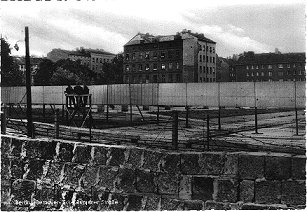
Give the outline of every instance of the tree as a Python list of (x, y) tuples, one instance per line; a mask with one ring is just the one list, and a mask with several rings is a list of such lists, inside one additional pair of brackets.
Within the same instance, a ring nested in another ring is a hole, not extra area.
[(23, 85), (22, 80), (22, 73), (18, 70), (18, 66), (14, 61), (13, 57), (11, 55), (10, 57), (11, 51), (11, 49), (9, 43), (3, 38), (1, 38), (1, 86), (19, 86)]
[(35, 76), (34, 77), (34, 84), (37, 85), (50, 85), (50, 80), (52, 76), (56, 69), (55, 65), (51, 60), (47, 59), (43, 59), (39, 64), (38, 70)]
[(102, 72), (98, 74), (96, 79), (95, 82), (97, 84), (119, 84), (123, 82), (123, 56), (122, 54), (118, 54), (112, 61), (111, 63), (104, 63), (103, 65)]

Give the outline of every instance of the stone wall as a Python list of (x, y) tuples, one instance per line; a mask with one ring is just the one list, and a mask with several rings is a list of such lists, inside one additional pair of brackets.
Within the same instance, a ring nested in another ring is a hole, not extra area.
[(305, 164), (306, 160), (305, 156), (296, 156), (285, 154), (256, 153), (238, 152), (233, 153), (217, 152), (205, 152), (201, 153), (154, 150), (140, 148), (129, 146), (115, 146), (95, 144), (85, 144), (60, 140), (36, 139), (8, 136), (2, 136), (1, 147), (1, 210), (51, 210), (62, 209), (85, 210), (192, 210), (209, 209), (266, 209), (305, 208)]

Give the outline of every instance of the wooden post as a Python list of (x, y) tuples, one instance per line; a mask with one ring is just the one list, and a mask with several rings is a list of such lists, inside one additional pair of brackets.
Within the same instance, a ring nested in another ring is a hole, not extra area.
[(1, 132), (2, 134), (6, 134), (7, 120), (6, 121), (7, 111), (5, 103), (3, 109), (1, 116)]
[(257, 116), (257, 107), (255, 107), (255, 134), (258, 134), (258, 129)]
[(207, 118), (207, 150), (209, 150), (209, 146), (210, 136), (210, 117), (208, 113)]
[(189, 106), (186, 106), (186, 128), (187, 128), (191, 127), (189, 125)]
[(159, 105), (157, 105), (157, 124), (159, 124)]
[(172, 134), (172, 145), (173, 149), (176, 149), (177, 151), (178, 147), (178, 111), (173, 111), (173, 119)]
[(55, 129), (55, 138), (59, 138), (59, 109), (56, 109), (55, 112), (54, 122), (55, 126), (54, 125)]
[(297, 94), (296, 85), (296, 79), (294, 82), (294, 96), (295, 110), (295, 115), (296, 129), (296, 134), (297, 136), (299, 132), (298, 131), (298, 116), (297, 105), (297, 101), (296, 103), (297, 99), (296, 96), (297, 96), (296, 92)]
[(221, 107), (219, 107), (218, 112), (218, 130), (221, 130)]

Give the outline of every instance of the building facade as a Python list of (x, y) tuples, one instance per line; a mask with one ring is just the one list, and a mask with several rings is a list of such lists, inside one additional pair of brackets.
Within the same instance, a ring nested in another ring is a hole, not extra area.
[(69, 54), (68, 58), (74, 61), (80, 60), (81, 64), (86, 66), (90, 68), (92, 70), (96, 72), (98, 72), (102, 71), (103, 63), (111, 63), (114, 58), (116, 55), (111, 53), (100, 50), (86, 49), (82, 49), (79, 51), (73, 51), (70, 53)]
[(192, 82), (214, 82), (216, 79), (216, 63), (215, 42), (207, 38), (202, 34), (191, 33), (191, 31), (185, 30), (175, 35), (163, 36), (155, 36), (148, 34), (143, 34), (139, 33), (130, 40), (124, 47), (124, 62), (123, 66), (124, 80), (123, 78), (124, 83), (153, 83)]
[(306, 81), (305, 72), (305, 53), (289, 53), (281, 54), (280, 52), (272, 53), (255, 54), (254, 52), (246, 52), (240, 56), (237, 61), (230, 66), (230, 81), (237, 82), (250, 82), (273, 81)]
[[(34, 81), (34, 76), (36, 75), (39, 65), (39, 63), (45, 58), (31, 57), (30, 56), (31, 73), (31, 82), (33, 85)], [(14, 56), (14, 59), (18, 66), (19, 71), (21, 72), (23, 76), (27, 75), (26, 74), (26, 66), (25, 57)], [(23, 78), (23, 83), (25, 83), (25, 77), (24, 76)]]

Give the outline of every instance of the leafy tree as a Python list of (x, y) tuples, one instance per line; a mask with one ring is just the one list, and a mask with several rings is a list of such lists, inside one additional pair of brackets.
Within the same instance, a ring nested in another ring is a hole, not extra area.
[(38, 67), (38, 70), (35, 76), (34, 77), (34, 81), (35, 85), (50, 85), (50, 80), (52, 76), (56, 69), (55, 65), (51, 60), (47, 59), (43, 59), (40, 63)]
[(105, 63), (103, 64), (103, 68), (101, 73), (97, 74), (95, 81), (96, 84), (119, 84), (123, 82), (123, 56), (122, 54), (118, 54), (112, 61), (111, 63)]
[(22, 80), (22, 73), (18, 70), (18, 66), (16, 62), (15, 64), (13, 57), (11, 56), (10, 55), (11, 53), (11, 49), (9, 43), (3, 38), (1, 38), (1, 86), (18, 86), (23, 85)]

